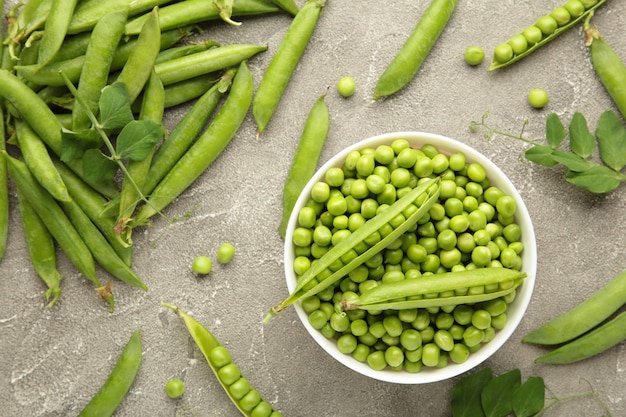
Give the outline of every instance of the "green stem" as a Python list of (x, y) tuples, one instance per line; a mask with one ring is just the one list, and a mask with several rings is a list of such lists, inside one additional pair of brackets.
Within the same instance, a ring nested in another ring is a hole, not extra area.
[(539, 143), (523, 137), (525, 129), (529, 122), (527, 119), (525, 120), (519, 135), (515, 135), (510, 133), (498, 130), (492, 127), (486, 123), (486, 120), (489, 115), (488, 111), (483, 114), (480, 122), (475, 121), (471, 121), (469, 127), (470, 131), (475, 132), (481, 127), (489, 131), (484, 136), (488, 139), (492, 139), (495, 134), (499, 135), (520, 140), (528, 144), (537, 146), (541, 144)]

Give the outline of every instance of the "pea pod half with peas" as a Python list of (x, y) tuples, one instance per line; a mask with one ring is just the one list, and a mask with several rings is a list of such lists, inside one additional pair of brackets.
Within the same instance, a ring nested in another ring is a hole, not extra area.
[(551, 41), (589, 16), (598, 8), (606, 2), (606, 0), (568, 0), (564, 5), (554, 8), (550, 13), (540, 17), (534, 24), (529, 26), (503, 43), (497, 45), (494, 49), (492, 61), (488, 69), (493, 70), (508, 66), (522, 59)]
[(248, 379), (243, 376), (239, 368), (234, 362), (230, 353), (208, 329), (195, 319), (175, 306), (167, 303), (161, 305), (174, 311), (183, 321), (189, 333), (200, 350), (220, 384), (233, 403), (243, 416), (250, 417), (282, 417), (281, 413), (274, 409), (271, 404), (264, 400), (256, 389), (252, 388)]

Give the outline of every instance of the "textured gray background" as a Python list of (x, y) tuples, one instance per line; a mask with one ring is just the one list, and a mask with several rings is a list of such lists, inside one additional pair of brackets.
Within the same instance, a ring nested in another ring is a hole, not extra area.
[[(328, 0), (316, 31), (271, 124), (259, 140), (255, 139), (255, 125), (251, 114), (227, 149), (192, 187), (165, 211), (171, 217), (192, 213), (189, 218), (169, 226), (157, 219), (152, 227), (136, 230), (134, 267), (151, 289), (146, 293), (122, 284), (115, 284), (116, 310), (112, 315), (95, 296), (92, 286), (60, 255), (59, 267), (64, 276), (62, 298), (52, 310), (42, 300), (44, 287), (30, 265), (12, 188), (9, 247), (0, 267), (0, 414), (7, 416), (61, 416), (77, 414), (101, 386), (133, 330), (141, 329), (145, 355), (138, 377), (116, 416), (238, 416), (177, 317), (159, 305), (165, 300), (187, 311), (208, 327), (230, 349), (240, 368), (262, 395), (287, 416), (318, 417), (326, 416), (369, 417), (450, 416), (450, 391), (459, 378), (429, 385), (405, 386), (371, 380), (357, 374), (335, 361), (313, 342), (291, 309), (265, 327), (260, 322), (268, 308), (287, 294), (283, 270), (283, 243), (276, 231), (279, 224), (282, 186), (307, 114), (315, 99), (331, 86), (327, 99), (332, 122), (322, 161), (353, 142), (384, 132), (418, 130), (446, 135), (470, 145), (487, 155), (507, 174), (523, 196), (533, 220), (537, 238), (539, 259), (536, 289), (527, 313), (513, 337), (486, 364), (498, 374), (519, 366), (524, 377), (541, 376), (557, 397), (586, 392), (590, 383), (615, 416), (626, 416), (626, 346), (624, 342), (594, 359), (562, 367), (533, 364), (543, 349), (521, 343), (522, 335), (582, 301), (625, 268), (624, 239), (626, 232), (626, 188), (607, 195), (592, 195), (564, 182), (563, 170), (538, 167), (520, 158), (525, 144), (499, 136), (490, 142), (467, 127), (489, 109), (491, 125), (517, 134), (527, 118), (526, 137), (543, 141), (545, 118), (552, 111), (569, 120), (575, 111), (583, 112), (593, 129), (601, 112), (615, 107), (595, 76), (579, 26), (507, 70), (486, 72), (492, 48), (563, 2), (559, 1), (461, 0), (453, 17), (412, 84), (391, 99), (370, 103), (375, 82), (426, 8), (428, 1), (397, 0), (392, 2)], [(257, 83), (291, 20), (286, 14), (245, 19), (237, 29), (218, 22), (207, 25), (203, 37), (226, 43), (267, 43), (269, 51), (249, 61)], [(621, 57), (626, 61), (626, 1), (611, 0), (596, 15), (595, 22)], [(229, 266), (216, 265), (210, 276), (198, 280), (189, 269), (195, 255), (213, 255), (223, 241), (233, 242), (238, 252)], [(558, 405), (548, 416), (602, 416), (596, 401), (586, 398)], [(472, 43), (483, 47), (489, 56), (480, 68), (469, 67), (463, 61), (463, 50)], [(526, 94), (537, 86), (549, 91), (551, 102), (539, 112), (526, 105)], [(173, 376), (184, 379), (188, 391), (176, 402), (164, 396), (163, 386)], [(333, 86), (344, 74), (356, 78), (357, 93), (347, 100), (339, 96)], [(187, 108), (168, 111), (167, 126), (171, 130)]]

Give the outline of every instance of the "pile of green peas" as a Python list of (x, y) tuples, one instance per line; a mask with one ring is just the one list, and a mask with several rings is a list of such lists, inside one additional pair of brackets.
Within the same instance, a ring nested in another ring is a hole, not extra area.
[[(417, 150), (405, 139), (396, 139), (388, 145), (366, 148), (348, 154), (342, 166), (327, 169), (323, 180), (313, 184), (308, 202), (298, 211), (298, 223), (292, 235), (295, 256), (292, 266), (297, 277), (301, 276), (330, 249), (414, 187), (424, 178), (441, 177), (440, 198), (417, 223), (382, 251), (354, 269), (336, 284), (302, 300), (300, 305), (308, 315), (309, 324), (328, 338), (336, 340), (338, 350), (376, 370), (389, 369), (418, 373), (424, 367), (445, 367), (449, 362), (464, 363), (470, 354), (494, 338), (497, 331), (505, 326), (509, 304), (515, 299), (516, 293), (481, 303), (399, 310), (344, 310), (342, 300), (386, 282), (418, 278), (429, 274), (478, 268), (503, 267), (520, 270), (522, 266), (522, 232), (515, 220), (516, 200), (491, 184), (481, 163), (467, 162), (464, 153), (443, 154), (437, 147), (427, 144)], [(470, 295), (467, 287), (449, 295)], [(493, 289), (481, 288), (486, 293)]]
[(513, 36), (505, 42), (498, 45), (494, 48), (492, 68), (506, 65), (530, 53), (539, 46), (548, 42), (579, 21), (593, 9), (602, 4), (604, 0), (569, 0), (561, 6), (555, 8), (549, 13), (538, 18), (535, 23), (527, 27), (522, 31)]

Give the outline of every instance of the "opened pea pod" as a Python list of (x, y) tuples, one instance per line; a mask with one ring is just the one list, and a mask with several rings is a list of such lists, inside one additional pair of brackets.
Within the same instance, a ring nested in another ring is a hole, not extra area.
[(249, 380), (243, 376), (239, 368), (234, 362), (231, 354), (207, 328), (188, 314), (173, 305), (165, 303), (161, 305), (175, 311), (183, 321), (189, 333), (200, 350), (221, 385), (235, 406), (246, 417), (282, 417), (281, 413), (274, 409), (272, 405), (263, 399), (258, 391), (251, 387)]
[(536, 50), (554, 39), (583, 20), (599, 7), (604, 4), (607, 0), (569, 0), (564, 4), (554, 9), (549, 13), (538, 18), (535, 23), (527, 27), (506, 41), (498, 45), (494, 49), (492, 61), (488, 70), (493, 70), (505, 67), (514, 63), (529, 55)]

